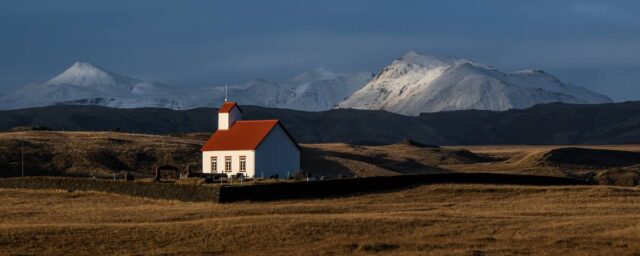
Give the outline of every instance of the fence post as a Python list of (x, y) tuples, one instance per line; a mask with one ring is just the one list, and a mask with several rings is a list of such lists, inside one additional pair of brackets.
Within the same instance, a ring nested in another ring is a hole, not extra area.
[(21, 141), (21, 176), (24, 177), (24, 136)]

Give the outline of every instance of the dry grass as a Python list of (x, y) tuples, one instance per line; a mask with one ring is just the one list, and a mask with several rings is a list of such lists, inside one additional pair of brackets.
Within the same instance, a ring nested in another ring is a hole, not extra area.
[(194, 169), (199, 170), (200, 158), (199, 150), (202, 145), (201, 141), (164, 136), (107, 132), (64, 132), (32, 131), (30, 132), (14, 132), (0, 133), (0, 168), (3, 172), (0, 176), (14, 176), (20, 174), (20, 141), (24, 141), (25, 155), (25, 167), (27, 175), (59, 175), (88, 177), (91, 173), (99, 177), (110, 177), (113, 172), (127, 171), (135, 172), (137, 176), (153, 176), (156, 165), (169, 164), (175, 165), (182, 169), (188, 164), (194, 165)]
[[(88, 177), (91, 173), (98, 176), (108, 177), (114, 172), (126, 171), (135, 172), (136, 176), (151, 176), (156, 166), (164, 164), (172, 164), (184, 169), (186, 165), (191, 165), (195, 171), (200, 171), (200, 158), (199, 149), (205, 143), (202, 134), (186, 135), (176, 137), (108, 132), (67, 132), (45, 131), (29, 131), (27, 132), (10, 132), (0, 133), (0, 176), (15, 176), (20, 174), (20, 141), (25, 141), (25, 154), (27, 175), (59, 175)], [(302, 169), (316, 176), (370, 176), (393, 175), (408, 173), (430, 173), (447, 171), (437, 166), (443, 164), (453, 164), (474, 163), (477, 159), (467, 151), (458, 149), (425, 148), (404, 144), (381, 146), (360, 146), (337, 143), (333, 144), (302, 144)]]
[[(595, 180), (602, 184), (625, 185), (640, 185), (640, 166), (625, 166), (608, 168), (584, 166), (551, 165), (545, 161), (545, 155), (555, 149), (568, 147), (572, 145), (540, 146), (513, 145), (503, 146), (452, 146), (440, 148), (424, 147), (405, 143), (379, 146), (366, 146), (337, 143), (328, 144), (302, 144), (302, 153), (301, 166), (304, 172), (310, 173), (314, 176), (336, 177), (340, 176), (379, 176), (405, 174), (448, 172), (492, 172), (518, 174), (543, 175)], [(103, 132), (65, 132), (32, 131), (0, 133), (0, 176), (16, 176), (20, 174), (20, 138), (26, 139), (26, 175), (58, 175), (87, 177), (92, 173), (99, 176), (108, 177), (114, 172), (126, 171), (133, 172), (136, 177), (151, 177), (156, 166), (163, 164), (171, 164), (183, 169), (188, 165), (192, 166), (194, 171), (200, 171), (200, 156), (199, 151), (206, 134), (189, 134), (179, 137)], [(579, 146), (594, 149), (604, 149), (640, 152), (640, 145), (602, 145), (598, 146)]]
[(0, 179), (0, 188), (17, 189), (41, 189), (73, 191), (94, 191), (157, 199), (176, 200), (191, 202), (217, 202), (219, 198), (219, 184), (207, 184), (207, 187), (197, 183), (188, 184), (187, 182), (174, 183), (143, 181), (126, 181), (122, 180), (116, 181), (105, 179), (75, 178), (65, 177), (26, 177), (24, 178), (4, 178)]
[(488, 185), (430, 185), (402, 191), (336, 199), (227, 204), (195, 203), (146, 199), (92, 192), (37, 191), (0, 189), (0, 253), (5, 254), (165, 254), (284, 255), (366, 255), (378, 252), (397, 255), (441, 255), (483, 253), (490, 255), (519, 254), (552, 255), (628, 255), (640, 252), (640, 189), (601, 186), (571, 187), (496, 186)]
[(570, 147), (577, 147), (590, 149), (613, 150), (619, 151), (640, 152), (640, 145), (548, 145), (535, 146), (525, 145), (488, 145), (486, 146), (448, 146), (444, 148), (453, 149), (467, 149), (476, 154), (504, 160), (487, 163), (456, 164), (440, 165), (439, 167), (459, 172), (490, 172), (555, 176), (584, 179), (592, 175), (600, 184), (621, 185), (636, 185), (640, 184), (640, 166), (629, 166), (618, 168), (588, 167), (582, 166), (554, 166), (544, 162), (544, 156), (552, 150)]
[(451, 149), (427, 147), (422, 147), (403, 143), (390, 145), (374, 146), (353, 145), (341, 143), (330, 143), (326, 144), (302, 144), (302, 168), (312, 173), (321, 173), (325, 175), (334, 176), (341, 171), (346, 174), (362, 176), (378, 176), (404, 174), (433, 173), (448, 172), (448, 170), (438, 167), (443, 165), (462, 164), (469, 164), (488, 161), (492, 159), (476, 155), (464, 149)]
[[(46, 190), (0, 189), (0, 254), (92, 255), (115, 254), (346, 255), (392, 254), (397, 255), (508, 254), (561, 255), (640, 255), (640, 188), (600, 186), (550, 187), (474, 185), (429, 185), (400, 191), (334, 199), (224, 204), (156, 200), (93, 192), (73, 192)], [(460, 147), (428, 148), (402, 144), (383, 146), (358, 146), (342, 144), (303, 145), (303, 167), (317, 175), (355, 174), (365, 176), (428, 172), (496, 172), (578, 177), (592, 175), (603, 184), (637, 185), (640, 178), (640, 165), (610, 169), (589, 169), (549, 166), (539, 163), (543, 156), (552, 149), (565, 146), (488, 146), (466, 147), (472, 154)], [(195, 137), (177, 138), (158, 136), (92, 132), (15, 132), (0, 134), (0, 170), (15, 172), (18, 140), (23, 137), (29, 140), (27, 156), (40, 164), (28, 171), (61, 172), (65, 174), (85, 174), (90, 171), (108, 175), (114, 169), (126, 168), (148, 174), (159, 161), (181, 165), (199, 162), (198, 149), (203, 142)], [(640, 152), (640, 145), (586, 147)], [(498, 161), (486, 162), (490, 158)]]

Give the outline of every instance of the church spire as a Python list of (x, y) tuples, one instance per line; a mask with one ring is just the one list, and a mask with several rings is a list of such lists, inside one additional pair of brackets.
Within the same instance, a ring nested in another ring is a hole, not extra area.
[(228, 85), (225, 85), (225, 95), (224, 102), (227, 102), (228, 100)]

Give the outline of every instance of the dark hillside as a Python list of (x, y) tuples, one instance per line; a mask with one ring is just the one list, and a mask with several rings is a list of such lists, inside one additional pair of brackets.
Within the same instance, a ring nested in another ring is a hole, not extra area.
[(542, 156), (541, 163), (544, 164), (567, 167), (565, 166), (573, 166), (585, 168), (595, 168), (618, 167), (622, 167), (636, 165), (640, 164), (640, 153), (627, 151), (615, 150), (594, 149), (573, 147), (565, 147), (551, 150)]
[(577, 105), (556, 103), (535, 106), (527, 109), (500, 112), (471, 110), (421, 114), (419, 119), (435, 129), (444, 137), (457, 143), (471, 145), (506, 144), (531, 144), (535, 145), (550, 144), (627, 144), (640, 143), (640, 102), (625, 102), (621, 103), (590, 105)]
[[(165, 134), (203, 132), (213, 132), (217, 126), (217, 109), (211, 108), (202, 108), (180, 111), (156, 108), (121, 109), (92, 106), (59, 106), (14, 110), (0, 111), (0, 130), (8, 130), (15, 127), (25, 126), (48, 127), (54, 130), (77, 131), (119, 131), (153, 134)], [(281, 119), (293, 136), (300, 142), (308, 143), (329, 142), (341, 142), (363, 144), (386, 144), (395, 143), (408, 138), (420, 142), (430, 144), (446, 144), (448, 141), (441, 137), (432, 129), (415, 118), (382, 111), (344, 110), (334, 110), (322, 112), (309, 112), (281, 109), (266, 108), (251, 106), (242, 106), (245, 113), (245, 119)]]
[[(498, 112), (471, 110), (420, 114), (417, 118), (381, 111), (340, 109), (320, 112), (310, 112), (249, 106), (244, 106), (246, 119), (256, 119), (275, 118), (280, 119), (300, 143), (316, 143), (339, 142), (364, 145), (396, 143), (408, 139), (422, 144), (441, 145), (534, 144), (629, 144), (640, 143), (640, 102), (617, 103), (593, 105), (549, 104), (535, 106), (527, 109)], [(117, 130), (129, 132), (157, 134), (168, 134), (202, 132), (210, 133), (216, 129), (216, 108), (203, 108), (179, 111), (159, 108), (121, 109), (92, 106), (51, 106), (39, 108), (0, 111), (0, 130), (7, 130), (21, 126), (47, 127), (56, 130), (104, 131)]]

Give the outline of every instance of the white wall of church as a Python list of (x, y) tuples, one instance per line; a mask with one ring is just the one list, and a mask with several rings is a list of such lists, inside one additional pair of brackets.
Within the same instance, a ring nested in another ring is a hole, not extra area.
[[(235, 175), (239, 173), (243, 173), (244, 177), (254, 177), (256, 172), (255, 171), (256, 162), (255, 159), (255, 151), (251, 150), (231, 150), (227, 151), (202, 151), (202, 161), (203, 173), (225, 173), (230, 176)], [(240, 157), (242, 156), (246, 157), (246, 172), (240, 172)], [(231, 157), (231, 171), (225, 171), (225, 157)], [(216, 157), (217, 163), (217, 170), (213, 170), (212, 165), (212, 157)]]
[(267, 178), (278, 173), (279, 178), (287, 178), (287, 173), (291, 175), (300, 169), (300, 151), (288, 136), (280, 125), (276, 125), (272, 130), (257, 148), (255, 157), (256, 169), (256, 176), (260, 178), (263, 174), (265, 178)]

